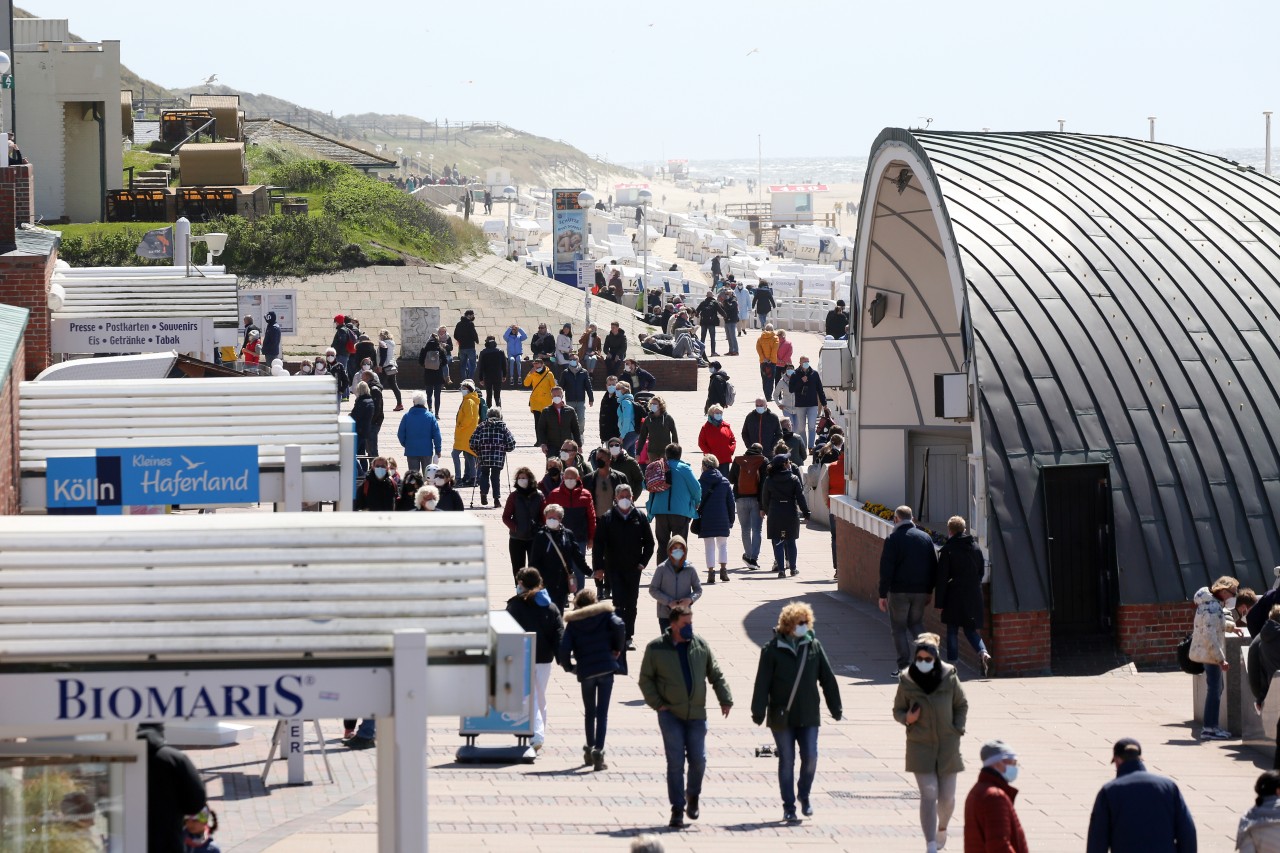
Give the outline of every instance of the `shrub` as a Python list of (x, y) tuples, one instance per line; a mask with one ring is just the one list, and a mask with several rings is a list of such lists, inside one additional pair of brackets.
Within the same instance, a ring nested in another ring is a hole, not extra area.
[(200, 232), (221, 231), (228, 234), (227, 247), (220, 259), (229, 269), (241, 274), (256, 276), (296, 276), (366, 265), (368, 260), (362, 248), (346, 239), (337, 220), (329, 215), (307, 216), (277, 214), (253, 220), (232, 216), (213, 221), (201, 227)]

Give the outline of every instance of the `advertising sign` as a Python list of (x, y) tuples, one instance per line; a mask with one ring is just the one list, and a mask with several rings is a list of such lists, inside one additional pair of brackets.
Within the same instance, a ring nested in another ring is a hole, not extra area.
[(211, 358), (214, 350), (213, 322), (208, 319), (124, 319), (54, 318), (51, 322), (51, 352), (67, 354), (118, 354), (174, 351)]
[(221, 669), (30, 673), (6, 675), (0, 698), (0, 717), (9, 725), (63, 725), (83, 727), (86, 722), (129, 723), (200, 720), (293, 718), (318, 719), (390, 715), (392, 708), (392, 674), (390, 668), (356, 667), (300, 667), (279, 669)]
[(259, 499), (258, 449), (255, 445), (167, 448), (100, 449), (94, 457), (49, 457), (46, 473), (46, 503), (50, 514), (123, 514), (123, 507), (146, 506), (256, 503)]
[(533, 697), (533, 670), (534, 662), (533, 645), (535, 641), (532, 633), (519, 638), (523, 643), (523, 652), (515, 657), (525, 664), (521, 670), (521, 683), (515, 686), (522, 692), (516, 694), (523, 699), (520, 711), (512, 713), (497, 711), (491, 702), (486, 715), (478, 717), (461, 717), (459, 734), (464, 736), (486, 734), (503, 734), (531, 736), (533, 732), (532, 705)]
[(265, 333), (266, 325), (264, 317), (267, 312), (275, 311), (282, 336), (292, 336), (297, 334), (296, 322), (297, 314), (297, 289), (268, 289), (270, 290), (247, 291), (241, 290), (238, 296), (239, 312), (240, 317), (251, 316), (259, 327)]
[(137, 256), (144, 259), (172, 259), (174, 255), (173, 241), (175, 236), (173, 226), (160, 229), (156, 229), (146, 232), (134, 251)]
[(567, 284), (578, 287), (578, 273), (577, 262), (584, 259), (588, 240), (587, 229), (587, 211), (579, 207), (578, 199), (581, 189), (553, 189), (552, 229), (553, 251), (553, 278)]

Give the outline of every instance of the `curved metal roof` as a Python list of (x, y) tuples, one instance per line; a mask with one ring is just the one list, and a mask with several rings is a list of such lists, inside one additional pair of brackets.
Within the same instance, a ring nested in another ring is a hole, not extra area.
[(1262, 590), (1280, 556), (1277, 514), (1280, 509), (1280, 340), (1280, 183), (1222, 158), (1177, 147), (1122, 138), (1058, 133), (964, 133), (887, 130), (872, 149), (897, 141), (925, 159), (945, 208), (965, 279), (990, 501), (988, 541), (993, 569), (993, 607), (997, 612), (1047, 608), (1048, 570), (1040, 466), (1109, 461), (1122, 604), (1181, 600), (1216, 575), (1232, 574)]

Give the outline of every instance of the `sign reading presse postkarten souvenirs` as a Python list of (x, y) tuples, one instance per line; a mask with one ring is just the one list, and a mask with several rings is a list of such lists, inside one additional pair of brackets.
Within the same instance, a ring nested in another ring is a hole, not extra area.
[(247, 446), (111, 449), (99, 449), (94, 457), (49, 457), (46, 472), (46, 503), (50, 512), (68, 514), (122, 514), (124, 507), (143, 506), (257, 503), (259, 499), (258, 447)]
[(213, 354), (213, 323), (208, 319), (186, 319), (54, 318), (51, 323), (51, 352), (68, 354), (118, 354), (175, 351), (180, 353)]

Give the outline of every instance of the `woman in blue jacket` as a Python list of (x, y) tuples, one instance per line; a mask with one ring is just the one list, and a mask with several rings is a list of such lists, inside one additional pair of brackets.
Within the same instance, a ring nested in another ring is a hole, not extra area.
[(577, 675), (583, 700), (585, 728), (584, 763), (596, 771), (605, 770), (604, 753), (609, 703), (615, 673), (626, 674), (625, 656), (626, 631), (624, 621), (615, 614), (612, 602), (597, 602), (596, 590), (588, 588), (576, 594), (573, 610), (565, 614), (565, 629), (557, 659), (566, 670)]
[(701, 501), (699, 507), (698, 535), (704, 542), (708, 575), (706, 585), (712, 585), (716, 582), (715, 573), (716, 556), (718, 551), (721, 581), (726, 582), (730, 580), (727, 570), (728, 552), (728, 537), (733, 526), (736, 513), (736, 507), (730, 482), (719, 469), (719, 459), (713, 454), (707, 453), (702, 458), (702, 473), (700, 479)]
[(689, 464), (681, 461), (682, 447), (673, 443), (667, 446), (664, 455), (667, 467), (666, 478), (668, 489), (654, 493), (651, 489), (646, 512), (654, 523), (654, 533), (659, 553), (666, 553), (667, 546), (672, 536), (687, 537), (690, 521), (697, 516), (699, 503), (701, 499), (701, 487)]

